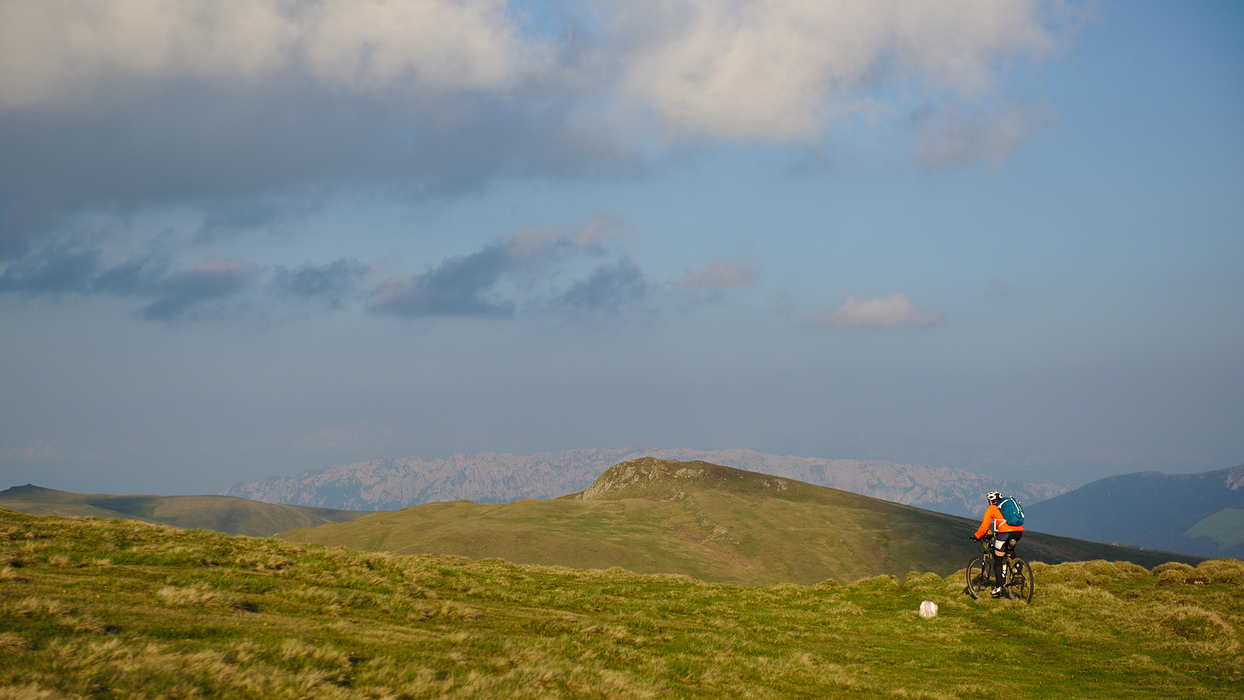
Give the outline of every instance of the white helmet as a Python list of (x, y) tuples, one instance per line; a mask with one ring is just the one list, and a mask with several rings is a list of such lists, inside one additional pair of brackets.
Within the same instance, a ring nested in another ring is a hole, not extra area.
[(991, 503), (995, 503), (1001, 498), (1002, 494), (997, 491), (990, 491), (987, 495), (987, 500)]

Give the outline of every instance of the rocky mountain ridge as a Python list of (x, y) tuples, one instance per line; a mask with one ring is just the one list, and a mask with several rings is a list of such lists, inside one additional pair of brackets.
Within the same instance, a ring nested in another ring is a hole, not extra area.
[(788, 478), (909, 505), (960, 515), (979, 516), (984, 493), (996, 489), (1014, 495), (1027, 505), (1071, 491), (1074, 486), (1006, 481), (953, 468), (879, 461), (835, 460), (813, 457), (768, 455), (745, 449), (709, 451), (680, 448), (629, 448), (621, 449), (585, 449), (525, 456), (491, 452), (455, 455), (447, 459), (383, 459), (311, 469), (296, 475), (274, 476), (244, 481), (230, 487), (223, 494), (273, 503), (284, 503), (348, 510), (393, 510), (426, 503), (460, 500), (497, 504), (523, 498), (553, 498), (582, 491), (610, 466), (644, 457), (683, 461), (702, 461)]

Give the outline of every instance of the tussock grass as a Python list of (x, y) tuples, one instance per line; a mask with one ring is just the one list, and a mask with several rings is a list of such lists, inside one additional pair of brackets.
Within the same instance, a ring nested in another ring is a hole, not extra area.
[(0, 635), (0, 651), (11, 653), (21, 651), (27, 648), (26, 639), (19, 634), (13, 633), (4, 633)]
[[(963, 575), (920, 572), (870, 577), (853, 583), (741, 585), (705, 582), (685, 575), (644, 575), (618, 568), (593, 570), (513, 564), (497, 559), (375, 553), (159, 527), (138, 523), (1, 514), (0, 560), (14, 574), (0, 577), (0, 699), (97, 697), (393, 699), (503, 697), (539, 698), (796, 697), (965, 698), (997, 694), (996, 666), (1005, 664), (1004, 695), (1019, 697), (1237, 697), (1244, 678), (1244, 562), (1225, 560), (1144, 569), (1136, 564), (1098, 561), (1033, 566), (1038, 586), (1033, 603), (972, 599), (963, 594)], [(941, 614), (928, 620), (916, 614), (921, 600), (937, 602)]]
[(54, 692), (42, 689), (36, 685), (29, 685), (18, 687), (0, 687), (0, 700), (63, 700), (64, 696)]
[(221, 593), (203, 585), (197, 585), (188, 587), (166, 586), (159, 589), (155, 595), (161, 602), (171, 607), (239, 607), (244, 604), (235, 596)]
[[(1074, 588), (1107, 586), (1115, 582), (1149, 576), (1150, 572), (1143, 567), (1129, 562), (1110, 562), (1099, 560), (1080, 562), (1068, 562), (1052, 567), (1039, 562), (1032, 563), (1033, 574), (1045, 585), (1058, 584)], [(1190, 569), (1186, 564), (1176, 564)]]
[(1199, 579), (1203, 583), (1216, 583), (1221, 584), (1244, 585), (1244, 562), (1236, 559), (1221, 559), (1201, 562), (1194, 571), (1205, 578)]
[(1152, 573), (1161, 574), (1168, 571), (1185, 572), (1190, 572), (1193, 568), (1192, 566), (1185, 563), (1177, 562), (1167, 562), (1153, 568)]

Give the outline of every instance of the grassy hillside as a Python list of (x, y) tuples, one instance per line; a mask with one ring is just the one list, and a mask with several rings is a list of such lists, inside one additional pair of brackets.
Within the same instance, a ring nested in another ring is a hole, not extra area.
[(237, 535), (268, 536), (283, 530), (346, 521), (366, 514), (361, 512), (267, 503), (226, 496), (175, 496), (80, 494), (26, 485), (0, 491), (0, 507), (35, 515), (90, 516), (105, 518), (132, 519), (184, 528), (204, 528)]
[[(881, 574), (903, 575), (912, 569), (946, 575), (964, 566), (980, 547), (968, 539), (978, 522), (782, 478), (712, 464), (643, 458), (610, 467), (584, 492), (554, 500), (524, 500), (508, 504), (440, 503), (375, 514), (354, 521), (280, 533), (278, 537), (293, 542), (339, 545), (367, 551), (459, 555), (477, 559), (499, 558), (518, 563), (604, 569), (615, 565), (634, 572), (684, 574), (705, 581), (756, 585), (781, 582), (812, 584), (831, 578), (844, 582)], [(1019, 548), (1023, 557), (1049, 563), (1096, 559), (1129, 560), (1149, 568), (1173, 559), (1194, 562), (1198, 559), (1031, 533), (1026, 534)]]
[(1073, 491), (1026, 507), (1026, 514), (1050, 523), (1049, 531), (1062, 535), (1107, 542), (1124, 542), (1140, 546), (1189, 552), (1212, 557), (1244, 557), (1244, 464), (1229, 469), (1193, 474), (1169, 474), (1146, 472), (1115, 476), (1089, 483)]
[[(444, 557), (379, 554), (160, 527), (132, 521), (37, 517), (0, 510), (0, 698), (139, 698), (388, 699), (506, 697), (712, 698), (863, 697), (896, 698), (1237, 698), (1244, 678), (1244, 564), (1234, 560), (1146, 568), (1104, 561), (1036, 567), (1037, 593), (1032, 605), (1004, 600), (972, 600), (962, 594), (961, 572), (945, 579), (929, 573), (867, 579), (853, 584), (738, 586), (706, 583), (681, 576), (638, 575), (619, 569), (586, 571)], [(916, 612), (921, 599), (939, 604), (939, 616), (923, 620)]]

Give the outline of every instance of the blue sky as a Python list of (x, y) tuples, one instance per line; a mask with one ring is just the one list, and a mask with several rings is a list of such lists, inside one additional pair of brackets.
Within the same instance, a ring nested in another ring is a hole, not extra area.
[(783, 454), (921, 462), (1034, 481), (1078, 483), (1132, 470), (1208, 471), (1244, 462), (1244, 5), (1234, 2), (814, 2), (329, 0), (29, 2), (0, 2), (0, 487), (30, 482), (74, 491), (208, 493), (248, 478), (358, 460), (493, 451), (522, 454), (590, 447), (748, 448)]

